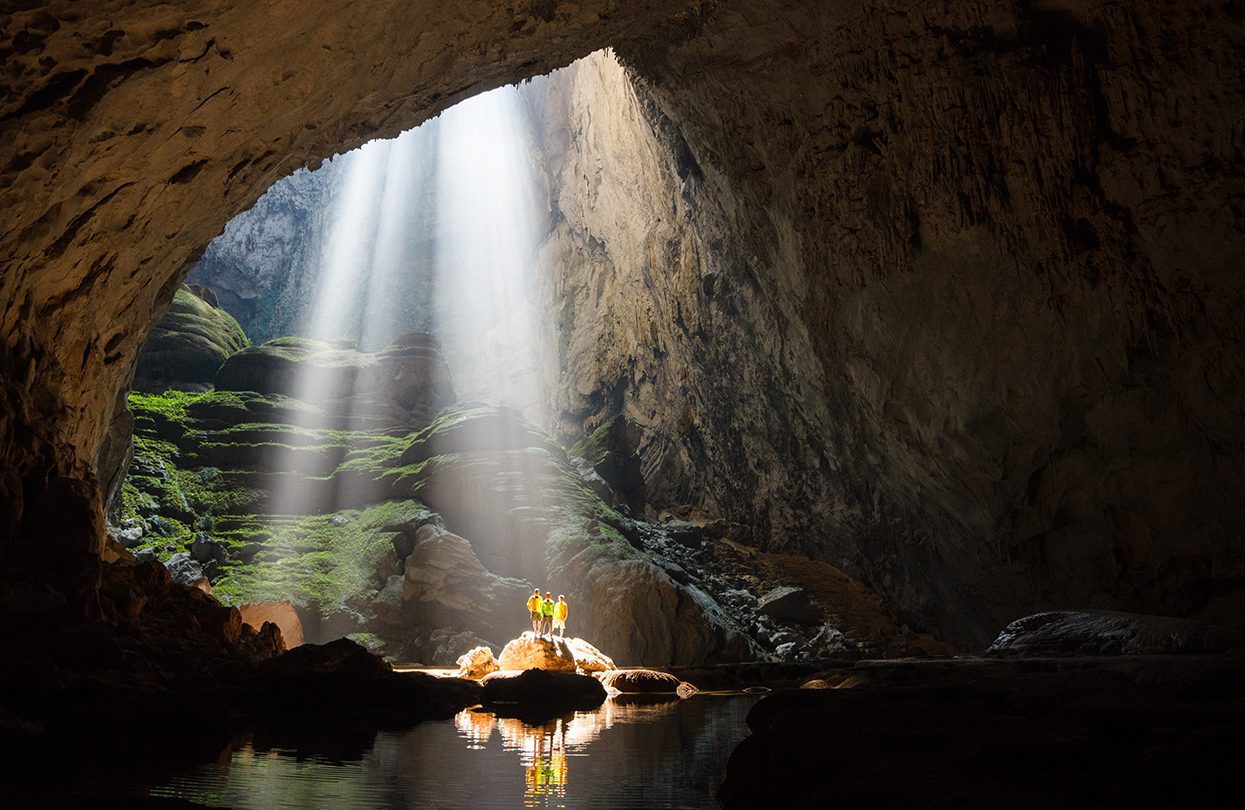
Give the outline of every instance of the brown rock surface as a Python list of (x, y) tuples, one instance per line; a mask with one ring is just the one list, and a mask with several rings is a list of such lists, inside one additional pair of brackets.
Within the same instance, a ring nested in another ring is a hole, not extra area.
[(259, 631), (265, 622), (271, 622), (280, 629), (282, 638), (287, 649), (292, 649), (303, 644), (304, 639), (301, 621), (291, 602), (287, 601), (261, 602), (242, 604), (239, 609), (243, 623)]
[(604, 686), (626, 693), (674, 693), (678, 691), (681, 681), (672, 674), (649, 669), (619, 669), (602, 673), (599, 678)]

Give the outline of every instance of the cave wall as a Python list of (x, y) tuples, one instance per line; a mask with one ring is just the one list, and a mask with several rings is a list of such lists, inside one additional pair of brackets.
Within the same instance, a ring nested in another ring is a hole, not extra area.
[[(807, 489), (788, 488), (795, 523), (772, 511), (769, 542), (845, 563), (920, 620), (961, 641), (985, 639), (1002, 618), (1049, 605), (1124, 608), (1242, 622), (1245, 456), (1242, 452), (1242, 233), (1240, 7), (1230, 3), (809, 3), (730, 3), (709, 14), (694, 37), (619, 52), (681, 133), (704, 176), (702, 219), (720, 221), (741, 255), (724, 261), (724, 287), (744, 290), (754, 277), (768, 308), (795, 313), (795, 338), (809, 340), (819, 370), (795, 363), (778, 376), (773, 398), (790, 403), (808, 392), (825, 403), (808, 409), (810, 450), (828, 461), (823, 477)], [(758, 488), (747, 475), (705, 480), (716, 501), (745, 511)], [(775, 467), (792, 453), (762, 422), (746, 468)], [(698, 434), (729, 438), (739, 411), (701, 408)], [(676, 424), (684, 404), (674, 399), (660, 421)], [(751, 361), (725, 366), (746, 380)]]
[[(143, 336), (197, 252), (227, 219), (294, 168), (372, 137), (405, 129), (466, 95), (550, 69), (608, 43), (633, 72), (639, 91), (612, 96), (618, 113), (649, 126), (622, 133), (645, 158), (655, 185), (608, 183), (620, 159), (572, 155), (553, 201), (564, 218), (551, 237), (584, 256), (584, 269), (553, 288), (571, 303), (559, 314), (568, 336), (555, 361), (565, 384), (553, 405), (568, 429), (595, 424), (615, 405), (641, 426), (641, 466), (668, 509), (748, 521), (759, 544), (829, 558), (866, 579), (923, 627), (978, 642), (1015, 614), (1046, 605), (1117, 606), (1240, 621), (1242, 584), (1241, 275), (1240, 11), (1236, 3), (958, 2), (942, 3), (726, 1), (673, 7), (655, 3), (369, 4), (352, 13), (333, 4), (130, 6), (54, 3), (3, 19), (7, 96), (0, 113), (5, 272), (0, 281), (4, 392), (0, 413), (6, 560), (36, 528), (18, 521), (60, 483), (87, 480), (120, 386)], [(629, 196), (670, 207), (644, 229), (617, 216)], [(581, 140), (607, 139), (580, 107)], [(88, 547), (95, 530), (61, 545)]]

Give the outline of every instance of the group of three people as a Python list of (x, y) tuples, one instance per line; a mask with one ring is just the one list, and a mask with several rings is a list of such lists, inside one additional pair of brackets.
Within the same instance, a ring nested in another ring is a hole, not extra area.
[(535, 588), (527, 602), (534, 633), (538, 636), (545, 635), (552, 639), (554, 632), (560, 637), (564, 637), (569, 608), (563, 595), (559, 595), (556, 602), (552, 599), (552, 592), (546, 592), (542, 600), (539, 588)]

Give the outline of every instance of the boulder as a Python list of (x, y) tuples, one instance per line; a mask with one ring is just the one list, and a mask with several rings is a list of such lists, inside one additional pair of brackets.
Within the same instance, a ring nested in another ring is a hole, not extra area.
[(458, 669), (457, 677), (478, 680), (501, 669), (490, 648), (486, 646), (480, 646), (472, 649), (457, 659)]
[(498, 659), (501, 670), (536, 670), (573, 672), (577, 667), (575, 656), (570, 646), (565, 639), (557, 639), (549, 640), (528, 631), (507, 643)]
[(649, 669), (626, 669), (604, 672), (598, 676), (603, 685), (623, 693), (677, 693), (682, 682), (676, 677), (668, 673)]
[(291, 602), (287, 601), (269, 601), (244, 604), (239, 607), (243, 623), (257, 630), (261, 630), (264, 623), (272, 623), (278, 627), (287, 649), (292, 649), (303, 644), (304, 640), (302, 624)]
[(806, 591), (802, 588), (787, 586), (782, 586), (772, 590), (760, 599), (758, 603), (760, 612), (774, 619), (802, 624), (812, 624), (822, 621), (821, 612), (813, 605)]
[(998, 636), (988, 650), (991, 654), (1022, 657), (1051, 656), (1123, 655), (1191, 653), (1195, 654), (1223, 652), (1241, 647), (1245, 640), (1238, 631), (1190, 620), (1150, 615), (1102, 611), (1052, 611), (1031, 615), (1010, 623)]
[(607, 696), (605, 688), (595, 678), (568, 672), (554, 672), (538, 669), (530, 669), (525, 671), (501, 670), (486, 675), (481, 682), (483, 688), (481, 699), (485, 705), (508, 704), (518, 704), (527, 708), (563, 711), (594, 708), (602, 704)]
[(264, 674), (272, 677), (291, 678), (311, 677), (322, 678), (327, 677), (349, 679), (379, 677), (392, 672), (392, 668), (384, 659), (369, 652), (362, 645), (344, 638), (325, 644), (305, 644), (263, 663), (261, 669)]
[(178, 552), (170, 557), (164, 564), (168, 569), (174, 581), (191, 586), (197, 586), (199, 582), (205, 580), (203, 570), (199, 563), (194, 560), (189, 552)]
[(580, 638), (568, 638), (563, 640), (570, 649), (575, 661), (577, 669), (585, 673), (600, 672), (615, 669), (613, 660), (598, 650), (595, 646)]
[(223, 542), (210, 538), (207, 534), (200, 533), (192, 543), (189, 550), (190, 555), (193, 560), (201, 564), (212, 562), (221, 565), (228, 561), (228, 551), (226, 546)]

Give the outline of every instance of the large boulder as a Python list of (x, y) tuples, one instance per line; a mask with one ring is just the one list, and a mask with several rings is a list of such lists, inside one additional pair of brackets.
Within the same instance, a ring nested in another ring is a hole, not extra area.
[(305, 644), (263, 663), (261, 670), (267, 676), (277, 678), (318, 678), (353, 679), (381, 677), (393, 672), (392, 667), (382, 658), (369, 652), (361, 645), (349, 639), (342, 638), (326, 644)]
[(496, 575), (484, 567), (467, 539), (432, 525), (425, 525), (417, 530), (415, 548), (406, 556), (403, 566), (402, 590), (403, 612), (423, 625), (452, 627), (468, 631), (486, 639), (506, 638), (513, 631), (515, 622), (524, 617), (523, 606), (532, 587), (525, 581)]
[(557, 671), (574, 672), (577, 667), (574, 653), (566, 640), (555, 638), (551, 640), (528, 631), (507, 643), (498, 659), (501, 670), (522, 670), (537, 669), (547, 671)]
[(1221, 652), (1241, 647), (1245, 640), (1237, 631), (1195, 621), (1158, 616), (1106, 611), (1051, 611), (1028, 616), (1010, 623), (999, 635), (987, 651), (993, 654), (1011, 656), (1123, 655)]

